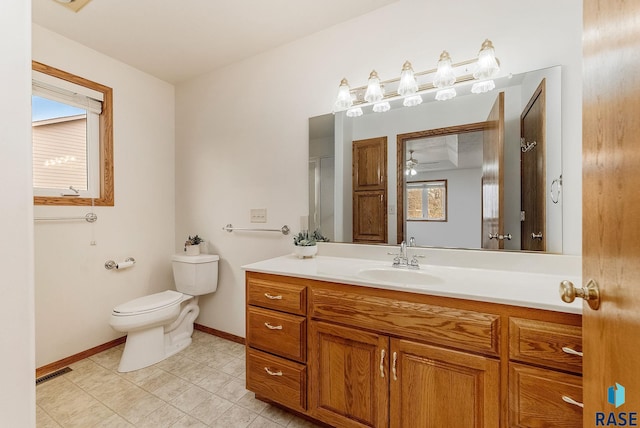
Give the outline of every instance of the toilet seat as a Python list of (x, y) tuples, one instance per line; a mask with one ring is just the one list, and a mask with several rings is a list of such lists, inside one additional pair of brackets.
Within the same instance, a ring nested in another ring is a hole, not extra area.
[(117, 306), (113, 310), (112, 314), (115, 316), (128, 316), (139, 315), (156, 311), (180, 303), (183, 299), (183, 294), (179, 292), (171, 290), (166, 290), (166, 291), (137, 298)]

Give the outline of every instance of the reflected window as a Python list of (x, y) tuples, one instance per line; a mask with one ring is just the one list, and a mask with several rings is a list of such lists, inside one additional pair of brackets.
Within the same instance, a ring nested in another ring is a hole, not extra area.
[(431, 180), (427, 181), (406, 182), (406, 192), (407, 220), (412, 221), (447, 221), (447, 180)]

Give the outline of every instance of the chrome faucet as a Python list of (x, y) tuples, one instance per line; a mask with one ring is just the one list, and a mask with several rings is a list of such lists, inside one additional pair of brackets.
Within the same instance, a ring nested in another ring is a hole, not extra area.
[(392, 266), (398, 268), (419, 269), (418, 257), (425, 257), (423, 256), (413, 255), (410, 261), (407, 253), (407, 245), (405, 241), (402, 241), (399, 248), (400, 252), (398, 253), (388, 253), (391, 255), (395, 255)]

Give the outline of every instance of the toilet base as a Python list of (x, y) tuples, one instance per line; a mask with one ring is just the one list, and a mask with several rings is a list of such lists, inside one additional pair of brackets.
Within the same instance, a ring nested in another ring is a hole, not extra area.
[(118, 369), (118, 372), (128, 372), (148, 367), (174, 355), (188, 347), (192, 343), (193, 324), (199, 313), (198, 298), (189, 296), (190, 301), (183, 307), (177, 319), (169, 325), (163, 325), (131, 332), (128, 333)]

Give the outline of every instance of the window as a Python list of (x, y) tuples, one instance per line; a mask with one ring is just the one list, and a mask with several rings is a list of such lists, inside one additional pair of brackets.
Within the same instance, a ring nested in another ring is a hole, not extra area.
[(439, 180), (435, 181), (426, 181), (406, 182), (407, 189), (406, 193), (407, 197), (407, 220), (412, 221), (447, 221), (447, 180)]
[(32, 124), (34, 204), (43, 205), (92, 205), (92, 200), (95, 205), (110, 206), (114, 205), (113, 168), (112, 93), (111, 88), (37, 62), (33, 61)]

